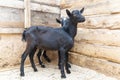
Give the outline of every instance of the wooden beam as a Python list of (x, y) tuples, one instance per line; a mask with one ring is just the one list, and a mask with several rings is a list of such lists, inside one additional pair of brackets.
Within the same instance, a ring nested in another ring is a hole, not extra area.
[(30, 0), (24, 0), (24, 5), (25, 7), (24, 12), (25, 18), (24, 19), (25, 23), (24, 21), (24, 27), (27, 28), (31, 26), (31, 13), (30, 6), (31, 8), (30, 4)]
[(60, 5), (60, 9), (63, 9), (73, 7), (71, 5), (66, 3), (66, 0), (61, 0)]
[[(56, 6), (54, 6), (56, 7), (45, 4), (39, 3), (32, 3), (31, 1), (30, 6), (31, 4), (31, 10), (38, 11), (42, 11), (50, 13), (60, 14), (59, 11), (60, 13), (60, 8)], [(23, 1), (15, 0), (0, 0), (0, 7), (6, 7), (20, 9), (24, 9), (25, 7), (24, 6), (24, 2)]]
[(31, 2), (43, 4), (52, 6), (56, 7), (60, 6), (60, 1), (62, 0), (31, 0)]
[(0, 0), (0, 6), (2, 7), (6, 7), (15, 8), (24, 9), (24, 6), (23, 1), (13, 0)]
[(15, 27), (19, 28), (23, 28), (24, 26), (24, 22), (20, 21), (21, 22), (17, 21), (19, 22), (15, 21), (0, 21), (0, 27), (4, 28), (5, 27), (15, 28)]
[(0, 28), (0, 34), (15, 34), (22, 33), (24, 29), (25, 28)]

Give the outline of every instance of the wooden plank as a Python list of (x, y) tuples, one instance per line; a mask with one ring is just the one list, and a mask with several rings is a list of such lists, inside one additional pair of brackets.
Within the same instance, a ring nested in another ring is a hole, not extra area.
[(44, 5), (35, 3), (31, 3), (31, 10), (40, 11), (44, 12), (53, 13), (60, 14), (60, 8), (58, 7), (53, 7), (48, 5)]
[(107, 14), (109, 15), (101, 15), (95, 16), (97, 15), (93, 16), (85, 16), (86, 20), (84, 23), (81, 23), (77, 26), (79, 27), (93, 29), (112, 29), (110, 30), (116, 29), (120, 29), (120, 25), (119, 27), (120, 23), (120, 14), (115, 14), (113, 15), (109, 14), (111, 15)]
[(120, 61), (119, 63), (113, 62), (103, 59), (96, 58), (88, 56), (75, 53), (71, 52), (69, 56), (70, 56), (70, 62), (76, 65), (78, 65), (82, 67), (86, 67), (93, 70), (97, 71), (101, 73), (104, 73), (106, 75), (118, 78), (118, 80), (120, 80), (120, 73), (119, 75), (120, 71)]
[(111, 61), (120, 63), (120, 56), (119, 58), (120, 54), (120, 47), (112, 46), (100, 45), (102, 44), (97, 43), (91, 44), (83, 42), (77, 43), (76, 41), (75, 44), (72, 50), (73, 52), (77, 52), (76, 53), (85, 55), (94, 57), (101, 58)]
[(98, 0), (100, 1), (96, 0), (92, 0), (94, 1), (89, 0), (83, 1), (85, 0), (78, 0), (76, 1), (68, 1), (68, 4), (67, 1), (65, 6), (63, 6), (62, 16), (63, 15), (65, 15), (65, 10), (66, 6), (69, 6), (69, 8), (67, 8), (71, 10), (76, 9), (82, 9), (80, 8), (85, 7), (85, 10), (83, 14), (87, 16), (93, 15), (106, 14), (119, 14), (120, 12), (119, 4), (120, 6), (120, 0)]
[[(0, 27), (24, 27), (24, 10), (20, 9), (11, 8), (5, 7), (0, 7)], [(59, 14), (51, 13), (43, 12), (35, 11), (31, 11), (31, 21), (32, 19), (31, 25), (33, 26), (40, 25), (53, 26), (57, 26), (58, 25), (59, 26), (55, 19), (58, 18), (59, 18)]]
[(9, 7), (13, 8), (24, 9), (24, 5), (23, 1), (15, 0), (0, 0), (0, 6), (3, 7)]
[(0, 34), (9, 34), (22, 33), (24, 29), (25, 28), (0, 28)]
[(104, 45), (111, 46), (115, 46), (120, 47), (120, 37), (119, 33), (120, 35), (120, 30), (116, 30), (102, 29), (90, 29), (78, 28), (77, 34), (75, 38), (75, 42), (80, 43), (81, 42), (92, 43), (90, 44), (98, 43)]
[(25, 19), (24, 17), (25, 21), (24, 19), (25, 23), (24, 21), (24, 27), (27, 28), (31, 26), (31, 13), (30, 6), (31, 8), (30, 4), (30, 0), (24, 0), (24, 5), (25, 7), (24, 11)]
[(63, 9), (72, 7), (72, 6), (69, 2), (69, 5), (66, 0), (61, 0), (60, 4), (60, 8)]
[(24, 22), (20, 22), (10, 21), (0, 21), (0, 27), (5, 27), (16, 28), (14, 27), (19, 28), (17, 27), (22, 28), (24, 27)]
[[(49, 13), (53, 13), (60, 14), (60, 10), (59, 7), (50, 6), (45, 4), (33, 3), (31, 3), (31, 10), (40, 11), (48, 12)], [(23, 1), (15, 0), (0, 0), (0, 7), (7, 7), (20, 9), (24, 9), (24, 2)]]
[(60, 1), (62, 0), (31, 0), (31, 2), (36, 2), (37, 3), (44, 4), (52, 6), (59, 6), (60, 5)]

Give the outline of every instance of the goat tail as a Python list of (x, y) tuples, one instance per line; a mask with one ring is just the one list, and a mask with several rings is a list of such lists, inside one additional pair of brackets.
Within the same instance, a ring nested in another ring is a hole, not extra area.
[(26, 31), (26, 29), (25, 29), (22, 34), (22, 41), (26, 41), (26, 35), (25, 37)]

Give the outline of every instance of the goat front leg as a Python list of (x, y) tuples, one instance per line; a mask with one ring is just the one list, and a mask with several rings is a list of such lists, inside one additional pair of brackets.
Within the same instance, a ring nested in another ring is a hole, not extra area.
[(61, 70), (60, 68), (61, 72), (61, 78), (66, 78), (65, 71), (64, 73), (64, 69), (65, 59), (66, 61), (65, 56), (65, 50), (66, 49), (62, 48), (60, 50), (60, 57), (61, 55), (60, 60), (60, 66)]
[[(66, 56), (67, 63), (66, 61), (68, 68), (71, 68), (71, 66), (68, 62), (69, 57), (68, 59), (68, 57), (69, 53), (67, 51), (65, 58)], [(58, 51), (58, 68), (61, 69), (60, 66), (60, 60), (61, 62), (60, 58), (61, 59), (60, 55), (60, 51)]]
[(39, 51), (37, 55), (39, 63), (43, 69), (44, 67), (45, 69), (45, 66), (42, 61), (41, 59), (42, 55), (43, 53), (44, 55), (44, 50), (39, 49)]
[(65, 60), (66, 58), (65, 63), (65, 68), (67, 73), (70, 74), (71, 72), (70, 73), (69, 67), (71, 67), (71, 66), (68, 62), (68, 57), (69, 55), (68, 50), (65, 55), (66, 55), (65, 58), (66, 56)]
[(70, 67), (71, 69), (71, 66), (69, 62), (69, 52), (66, 53), (66, 58), (67, 62), (66, 63), (69, 69)]

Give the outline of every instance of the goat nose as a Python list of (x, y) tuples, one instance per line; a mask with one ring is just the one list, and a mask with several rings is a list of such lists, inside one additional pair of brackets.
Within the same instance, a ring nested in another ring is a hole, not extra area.
[(85, 18), (83, 18), (83, 23), (85, 20)]
[(83, 23), (85, 21), (85, 17), (84, 17), (81, 19)]

